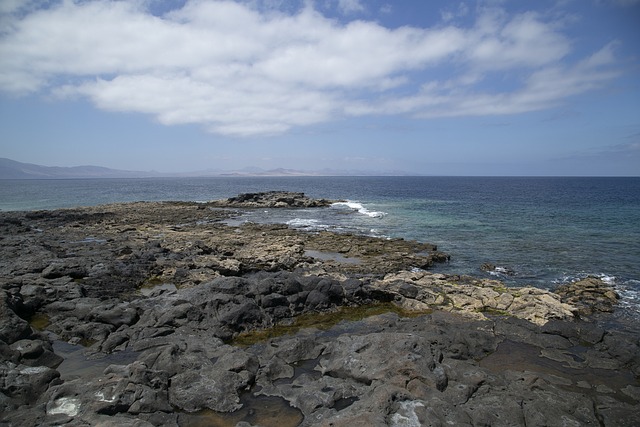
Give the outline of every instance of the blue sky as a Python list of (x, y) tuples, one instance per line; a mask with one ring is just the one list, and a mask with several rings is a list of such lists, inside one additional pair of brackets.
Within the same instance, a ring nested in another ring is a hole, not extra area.
[(120, 169), (180, 172), (210, 169), (229, 170), (249, 167), (389, 171), (442, 175), (640, 175), (640, 0), (439, 1), (435, 0), (309, 0), (183, 1), (167, 0), (77, 1), (4, 0), (0, 5), (0, 157), (53, 166), (97, 165)]

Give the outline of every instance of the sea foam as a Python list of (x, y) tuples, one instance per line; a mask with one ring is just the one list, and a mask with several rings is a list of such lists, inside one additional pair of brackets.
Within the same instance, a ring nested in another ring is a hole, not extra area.
[(299, 229), (316, 230), (324, 230), (329, 228), (329, 225), (321, 224), (319, 220), (315, 219), (294, 218), (290, 220), (286, 221), (286, 224), (291, 227)]
[(367, 209), (361, 204), (355, 201), (347, 201), (345, 202), (337, 202), (332, 204), (333, 207), (338, 207), (345, 206), (348, 208), (358, 212), (361, 214), (374, 218), (383, 218), (386, 214), (385, 212), (375, 211), (371, 211)]

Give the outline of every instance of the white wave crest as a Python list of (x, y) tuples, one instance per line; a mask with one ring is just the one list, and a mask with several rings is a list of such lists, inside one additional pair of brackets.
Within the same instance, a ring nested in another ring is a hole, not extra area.
[(562, 284), (566, 284), (582, 280), (588, 277), (593, 277), (597, 278), (601, 280), (605, 283), (613, 286), (619, 284), (616, 276), (604, 273), (577, 273), (573, 274), (565, 274), (558, 278), (551, 281), (552, 283), (560, 285)]
[(336, 202), (331, 205), (335, 207), (345, 206), (350, 209), (354, 210), (364, 215), (374, 218), (381, 218), (387, 215), (387, 213), (379, 211), (371, 211), (367, 209), (361, 204), (355, 201), (348, 201), (344, 202)]
[(516, 275), (514, 271), (506, 267), (501, 266), (497, 266), (492, 270), (487, 272), (491, 275), (496, 276), (503, 276), (508, 275), (506, 276), (511, 276)]
[(632, 279), (616, 287), (616, 290), (620, 296), (618, 303), (621, 308), (618, 312), (618, 315), (624, 318), (631, 319), (634, 325), (637, 325), (637, 322), (640, 317), (640, 281)]
[(294, 228), (308, 229), (319, 230), (328, 228), (328, 226), (320, 223), (318, 219), (311, 219), (295, 218), (285, 222), (287, 225)]
[(616, 277), (602, 273), (597, 276), (598, 277), (605, 283), (612, 285), (616, 284)]

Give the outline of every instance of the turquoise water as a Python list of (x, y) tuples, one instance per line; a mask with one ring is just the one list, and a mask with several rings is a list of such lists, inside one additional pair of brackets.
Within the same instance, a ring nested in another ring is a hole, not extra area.
[(201, 201), (229, 197), (245, 192), (276, 190), (302, 191), (312, 197), (347, 200), (328, 209), (249, 211), (241, 219), (262, 222), (283, 222), (295, 227), (312, 230), (327, 229), (343, 232), (353, 232), (384, 237), (400, 237), (434, 243), (453, 257), (449, 264), (436, 267), (436, 271), (492, 276), (478, 268), (485, 262), (501, 267), (505, 273), (492, 273), (498, 278), (512, 285), (530, 284), (547, 289), (587, 275), (596, 275), (614, 284), (625, 297), (624, 303), (632, 308), (640, 305), (640, 178), (495, 178), (475, 177), (218, 177), (200, 178), (96, 180), (0, 180), (0, 210), (35, 210), (140, 200), (182, 200)]

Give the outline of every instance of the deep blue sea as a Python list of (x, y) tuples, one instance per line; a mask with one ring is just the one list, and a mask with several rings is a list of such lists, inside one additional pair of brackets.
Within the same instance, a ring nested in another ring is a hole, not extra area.
[[(280, 222), (302, 229), (360, 233), (382, 237), (399, 237), (433, 243), (452, 256), (450, 263), (438, 266), (433, 270), (448, 273), (460, 273), (497, 278), (511, 285), (531, 285), (552, 289), (560, 284), (590, 275), (598, 276), (615, 285), (622, 297), (625, 310), (635, 317), (640, 311), (640, 178), (455, 177), (216, 177), (207, 178), (107, 179), (65, 180), (0, 180), (0, 210), (30, 210), (92, 205), (116, 202), (174, 200), (202, 201), (230, 197), (240, 193), (274, 190), (301, 191), (314, 198), (344, 199), (344, 202), (325, 209), (249, 211), (241, 215), (241, 221)], [(487, 273), (479, 269), (483, 263), (495, 264), (502, 272)]]

